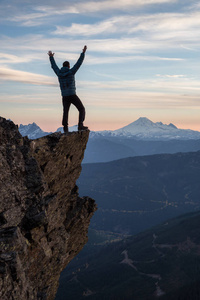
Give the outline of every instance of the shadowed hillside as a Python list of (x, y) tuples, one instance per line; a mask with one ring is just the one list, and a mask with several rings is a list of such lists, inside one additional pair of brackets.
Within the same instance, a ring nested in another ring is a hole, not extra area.
[(89, 299), (94, 300), (133, 300), (152, 300), (159, 299), (166, 300), (170, 299), (175, 300), (199, 300), (200, 291), (200, 213), (198, 212), (179, 217), (138, 235), (110, 245), (98, 251), (92, 250), (88, 256), (73, 261), (63, 273), (60, 282), (60, 288), (57, 295), (57, 300), (71, 299), (72, 300), (83, 300), (87, 294)]
[(170, 155), (170, 154), (128, 158), (107, 163), (91, 164), (84, 164), (81, 176), (78, 181), (79, 189), (81, 195), (90, 194), (96, 201), (98, 206), (98, 210), (91, 223), (91, 228), (94, 229), (108, 231), (125, 234), (135, 234), (152, 226), (160, 223), (168, 219), (190, 211), (198, 210), (200, 206), (200, 190), (199, 186), (200, 170), (200, 152), (182, 153)]

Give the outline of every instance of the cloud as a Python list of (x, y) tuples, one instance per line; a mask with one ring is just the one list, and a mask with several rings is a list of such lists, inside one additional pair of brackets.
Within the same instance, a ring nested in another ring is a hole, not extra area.
[(179, 74), (171, 75), (164, 75), (159, 74), (155, 75), (158, 77), (169, 78), (182, 78), (187, 76), (184, 75), (177, 75)]
[(26, 72), (7, 68), (1, 68), (0, 71), (0, 80), (2, 80), (20, 82), (37, 85), (45, 85), (56, 86), (56, 84), (53, 78), (43, 75)]
[[(192, 79), (185, 77), (159, 77), (157, 78), (150, 79), (126, 80), (120, 80), (122, 79), (107, 81), (79, 81), (79, 88), (83, 88), (88, 90), (96, 90), (99, 94), (102, 91), (110, 91), (111, 94), (117, 92), (117, 93), (126, 94), (135, 92), (158, 93), (165, 93), (167, 98), (171, 93), (178, 95), (183, 94), (187, 94), (191, 96), (196, 94), (199, 100), (200, 86), (198, 80)], [(200, 100), (199, 103), (200, 105)]]
[(188, 47), (184, 45), (180, 45), (181, 47), (181, 48), (191, 51), (197, 51), (199, 50), (189, 47)]
[(57, 26), (55, 31), (51, 33), (56, 35), (87, 36), (92, 36), (96, 35), (103, 34), (107, 36), (115, 34), (123, 34), (135, 36), (142, 34), (147, 39), (151, 38), (155, 40), (162, 40), (166, 39), (168, 40), (171, 38), (173, 41), (177, 37), (184, 42), (185, 39), (190, 40), (195, 40), (200, 32), (200, 12), (194, 12), (189, 14), (185, 13), (161, 13), (148, 15), (134, 16), (118, 16), (114, 17), (92, 24), (80, 24), (74, 23), (70, 26)]
[(194, 1), (194, 3), (189, 3), (189, 6), (187, 7), (187, 11), (195, 11), (199, 9), (200, 9), (200, 3), (197, 3), (197, 1)]
[(125, 91), (116, 90), (111, 93), (107, 91), (103, 90), (99, 95), (100, 96), (96, 99), (89, 94), (86, 94), (83, 98), (87, 99), (86, 102), (87, 106), (91, 107), (112, 109), (113, 111), (119, 109), (145, 109), (147, 114), (147, 109), (155, 110), (160, 109), (164, 110), (165, 109), (189, 109), (190, 107), (192, 113), (192, 109), (200, 109), (200, 105), (199, 96), (195, 95), (176, 93), (171, 92), (167, 94), (165, 92), (151, 91), (146, 92), (146, 91), (129, 90)]
[[(9, 74), (12, 72), (17, 72), (8, 67), (10, 65), (15, 65), (19, 64), (20, 68), (27, 69), (33, 68), (32, 64), (34, 63), (34, 70), (37, 72), (43, 68), (45, 72), (51, 73), (47, 51), (51, 49), (56, 52), (55, 57), (59, 67), (64, 60), (70, 60), (72, 64), (77, 60), (82, 49), (83, 45), (80, 46), (81, 41), (75, 40), (69, 46), (71, 51), (79, 49), (78, 53), (74, 53), (69, 51), (66, 52), (66, 44), (65, 39), (45, 39), (41, 36), (25, 36), (20, 39), (14, 38), (6, 38), (2, 39), (2, 48), (6, 48), (3, 50), (11, 52), (14, 47), (16, 55), (3, 52), (0, 53), (0, 62), (1, 72), (5, 70), (9, 70)], [(121, 64), (138, 61), (147, 61), (151, 62), (156, 61), (169, 61), (180, 62), (184, 60), (183, 58), (175, 57), (163, 57), (156, 55), (136, 55), (140, 50), (142, 46), (136, 41), (129, 39), (120, 40), (116, 39), (110, 40), (97, 40), (89, 41), (89, 50), (86, 56), (85, 64), (90, 65), (102, 65)], [(54, 44), (59, 47), (59, 51), (50, 47)], [(16, 75), (16, 80), (21, 80), (21, 73), (18, 79)], [(37, 45), (40, 45), (40, 53), (38, 50)], [(7, 78), (8, 74), (6, 71), (5, 78)], [(150, 49), (151, 45), (147, 48)], [(115, 49), (113, 52), (113, 46)], [(5, 76), (1, 76), (2, 79)], [(30, 79), (30, 76), (26, 77)], [(37, 49), (36, 51), (32, 49)], [(100, 56), (101, 51), (102, 55)], [(135, 51), (135, 55), (133, 55)]]
[[(152, 50), (158, 51), (161, 50), (180, 49), (180, 48), (191, 51), (198, 48), (200, 45), (199, 37), (200, 33), (200, 12), (194, 11), (176, 13), (156, 13), (139, 15), (122, 15), (110, 18), (91, 24), (83, 24), (73, 23), (69, 26), (56, 25), (56, 30), (52, 31), (54, 37), (49, 37), (41, 35), (30, 35), (14, 38), (2, 37), (2, 49), (21, 49), (34, 52), (38, 48), (42, 51), (48, 51), (47, 47), (57, 52), (61, 51), (74, 53), (74, 49), (81, 47), (87, 42), (90, 51), (94, 51), (100, 53), (145, 53)], [(39, 18), (43, 15), (48, 16), (51, 10), (50, 6), (37, 7), (38, 10), (41, 9), (42, 13), (28, 15), (22, 16), (24, 22), (35, 22), (34, 18)], [(91, 1), (84, 3), (76, 3), (71, 6), (86, 7), (93, 2), (98, 6), (105, 5), (110, 5), (111, 1), (96, 2)], [(147, 3), (144, 1), (127, 1), (127, 5), (136, 5)], [(114, 7), (118, 7), (123, 4), (119, 1), (114, 1)], [(59, 9), (54, 16), (60, 12), (61, 14), (64, 12)], [(22, 20), (17, 15), (16, 20)], [(66, 45), (66, 35), (69, 42)], [(147, 1), (152, 4), (154, 1)]]
[(137, 55), (133, 56), (126, 56), (120, 57), (122, 56), (105, 57), (101, 58), (101, 59), (93, 57), (89, 57), (87, 60), (87, 64), (91, 65), (98, 64), (116, 64), (128, 62), (141, 61), (152, 61), (150, 62), (157, 61), (175, 61), (179, 62), (180, 61), (184, 61), (184, 59), (171, 57), (167, 57), (151, 56), (140, 56)]
[[(142, 37), (123, 37), (119, 38), (89, 39), (68, 39), (66, 44), (66, 38), (50, 37), (48, 38), (41, 35), (26, 35), (19, 38), (15, 38), (1, 37), (1, 48), (4, 53), (15, 49), (15, 52), (19, 53), (19, 57), (24, 56), (20, 53), (26, 53), (26, 59), (30, 59), (31, 55), (33, 60), (39, 60), (44, 59), (44, 55), (46, 56), (47, 51), (51, 50), (56, 53), (56, 58), (62, 58), (66, 59), (67, 56), (75, 60), (77, 59), (79, 54), (82, 50), (84, 45), (88, 45), (87, 55), (92, 55), (99, 60), (101, 55), (107, 54), (105, 61), (110, 59), (112, 62), (112, 57), (119, 54), (131, 54), (133, 57), (133, 54), (142, 54), (147, 57), (150, 50), (154, 50), (157, 51), (162, 49), (166, 50), (166, 48), (181, 48), (178, 44), (173, 41), (169, 42), (168, 41), (160, 43), (160, 41), (150, 40), (152, 39), (147, 40)], [(159, 58), (162, 59), (171, 59), (166, 57), (167, 58)], [(178, 57), (173, 59), (180, 59)]]
[(101, 22), (94, 24), (74, 24), (74, 23), (69, 27), (61, 26), (57, 26), (57, 28), (53, 33), (53, 34), (58, 35), (80, 35), (91, 36), (104, 33), (108, 33), (109, 34), (113, 32), (116, 32), (116, 28), (114, 24), (116, 22), (114, 17), (114, 19), (112, 19)]
[(38, 21), (38, 19), (42, 19), (47, 16), (48, 16), (48, 14), (42, 13), (27, 13), (29, 14), (24, 14), (13, 16), (15, 17), (10, 18), (10, 21), (17, 22), (22, 22), (22, 25), (27, 26), (34, 26), (39, 25), (43, 22), (42, 21)]
[(118, 0), (110, 0), (106, 1), (90, 1), (83, 3), (82, 2), (69, 7), (69, 10), (75, 11), (78, 13), (95, 12), (112, 10), (113, 11), (115, 10), (126, 11), (130, 10), (132, 8), (144, 6), (149, 5), (159, 4), (174, 3), (178, 1), (176, 0), (126, 0), (120, 1)]
[[(118, 11), (130, 11), (130, 9), (135, 9), (135, 8), (149, 5), (174, 3), (179, 0), (125, 0), (121, 1), (117, 0), (108, 0), (106, 1), (81, 1), (71, 4), (71, 1), (66, 2), (62, 1), (57, 1), (55, 5), (53, 1), (49, 1), (47, 5), (37, 5), (37, 1), (35, 5), (29, 5), (26, 4), (23, 8), (23, 13), (21, 13), (21, 10), (17, 8), (17, 6), (21, 7), (23, 5), (23, 1), (21, 1), (20, 5), (18, 3), (10, 5), (9, 9), (6, 5), (1, 5), (1, 10), (5, 11), (6, 8), (6, 19), (15, 22), (22, 23), (23, 26), (37, 26), (44, 22), (45, 18), (60, 15), (58, 16), (69, 14), (89, 14), (97, 12)], [(2, 14), (3, 19), (5, 19), (5, 15)], [(15, 13), (13, 14), (13, 10)]]
[[(199, 93), (200, 91), (199, 81), (197, 80), (188, 78), (183, 75), (155, 75), (158, 77), (154, 79), (123, 80), (120, 78), (115, 80), (97, 81), (78, 81), (79, 89), (89, 90), (108, 91), (131, 91), (144, 91), (144, 90), (149, 92), (154, 91), (164, 91), (168, 94), (171, 90), (175, 93), (183, 93), (187, 92), (191, 94)], [(5, 81), (3, 80), (25, 83), (34, 85), (49, 86), (54, 86), (59, 89), (58, 83), (56, 77), (51, 77), (43, 75), (37, 74), (6, 68), (0, 68), (0, 80)]]
[(4, 53), (0, 53), (0, 64), (13, 64), (24, 63), (31, 62), (33, 60), (33, 56), (28, 55), (20, 56), (15, 55), (11, 54)]

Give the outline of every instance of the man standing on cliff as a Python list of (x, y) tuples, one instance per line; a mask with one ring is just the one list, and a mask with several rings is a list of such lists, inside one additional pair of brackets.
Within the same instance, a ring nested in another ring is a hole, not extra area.
[(50, 60), (51, 66), (58, 77), (59, 82), (61, 91), (63, 106), (63, 115), (62, 124), (64, 128), (64, 132), (67, 133), (68, 131), (68, 117), (69, 109), (71, 104), (75, 105), (79, 112), (79, 115), (78, 130), (86, 130), (89, 128), (83, 125), (83, 124), (85, 117), (85, 109), (81, 101), (77, 95), (76, 94), (75, 78), (75, 74), (78, 70), (83, 62), (87, 48), (87, 46), (84, 46), (82, 53), (81, 53), (79, 58), (75, 65), (70, 69), (70, 63), (67, 61), (63, 62), (63, 68), (59, 69), (54, 59), (54, 52), (53, 54), (51, 50), (48, 53)]

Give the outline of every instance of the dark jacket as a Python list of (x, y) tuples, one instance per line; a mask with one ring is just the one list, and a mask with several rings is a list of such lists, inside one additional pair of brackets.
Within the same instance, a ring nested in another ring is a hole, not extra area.
[(82, 63), (86, 54), (82, 53), (81, 54), (79, 58), (76, 63), (71, 69), (67, 67), (62, 67), (60, 70), (57, 66), (53, 56), (50, 56), (50, 58), (51, 66), (58, 77), (59, 82), (62, 96), (67, 96), (76, 94), (75, 78), (75, 74), (78, 70)]

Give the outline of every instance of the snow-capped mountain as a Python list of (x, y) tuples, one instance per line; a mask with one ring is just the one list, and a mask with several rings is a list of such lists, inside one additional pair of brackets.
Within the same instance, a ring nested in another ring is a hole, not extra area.
[[(22, 136), (28, 136), (29, 139), (36, 139), (50, 134), (53, 132), (44, 132), (34, 121), (32, 124), (24, 125), (20, 124), (19, 128), (19, 132), (20, 132)], [(69, 127), (69, 132), (76, 131), (78, 130), (78, 125), (74, 125), (74, 126)], [(56, 132), (60, 132), (63, 133), (63, 127), (59, 127), (56, 131)]]
[(103, 136), (106, 137), (112, 136), (113, 137), (118, 137), (135, 138), (141, 140), (169, 140), (174, 139), (181, 140), (196, 139), (200, 139), (200, 131), (195, 131), (188, 129), (187, 130), (183, 129), (179, 129), (171, 123), (168, 125), (158, 122), (154, 123), (146, 117), (142, 117), (130, 124), (122, 128), (112, 131), (99, 131), (92, 134), (91, 137)]
[(44, 132), (37, 124), (33, 122), (32, 124), (24, 125), (20, 124), (19, 128), (19, 132), (20, 132), (22, 136), (28, 136), (29, 139), (36, 139), (42, 137), (51, 133), (52, 132)]

